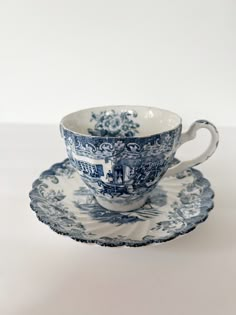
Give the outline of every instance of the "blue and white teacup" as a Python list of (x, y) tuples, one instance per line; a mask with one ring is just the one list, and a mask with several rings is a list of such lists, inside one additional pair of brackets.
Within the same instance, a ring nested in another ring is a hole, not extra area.
[[(133, 210), (143, 206), (151, 192), (163, 176), (170, 176), (203, 162), (213, 154), (216, 149), (219, 137), (215, 126), (206, 120), (199, 120), (193, 123), (187, 132), (181, 134), (182, 130), (182, 121), (178, 115), (169, 111), (157, 108), (145, 106), (105, 106), (81, 110), (66, 116), (62, 119), (60, 126), (61, 133), (65, 141), (67, 151), (70, 162), (78, 171), (85, 184), (92, 190), (97, 201), (100, 205), (107, 209), (119, 212)], [(174, 158), (177, 149), (184, 143), (195, 138), (196, 131), (201, 128), (207, 128), (211, 134), (211, 142), (206, 151), (193, 160), (182, 162), (174, 166), (169, 167)]]

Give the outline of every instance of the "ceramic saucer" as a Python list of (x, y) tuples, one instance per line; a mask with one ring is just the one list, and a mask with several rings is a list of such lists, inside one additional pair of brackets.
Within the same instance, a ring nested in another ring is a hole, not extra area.
[(147, 203), (141, 208), (135, 211), (118, 213), (106, 210), (98, 204), (90, 191), (81, 181), (79, 175), (71, 165), (68, 159), (64, 161), (54, 165), (48, 170), (44, 171), (37, 180), (33, 183), (33, 187), (30, 193), (31, 205), (32, 210), (36, 213), (38, 219), (48, 225), (51, 229), (60, 234), (66, 235), (77, 241), (89, 243), (95, 243), (104, 246), (143, 246), (148, 244), (165, 242), (192, 231), (198, 224), (206, 220), (209, 212), (213, 207), (213, 198), (214, 194), (207, 179), (203, 177), (201, 172), (193, 168), (187, 170), (173, 177), (167, 177), (161, 180), (158, 186), (152, 193)]

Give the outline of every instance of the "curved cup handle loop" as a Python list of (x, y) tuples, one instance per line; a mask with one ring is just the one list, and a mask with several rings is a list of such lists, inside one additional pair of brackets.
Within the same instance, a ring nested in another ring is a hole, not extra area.
[(202, 154), (195, 158), (191, 160), (181, 162), (178, 164), (168, 169), (164, 176), (173, 176), (180, 172), (181, 172), (191, 167), (193, 167), (204, 162), (205, 161), (214, 153), (218, 145), (219, 140), (219, 136), (218, 132), (216, 128), (213, 124), (206, 120), (196, 120), (198, 121), (194, 122), (186, 132), (182, 133), (180, 140), (179, 147), (188, 141), (192, 140), (197, 137), (196, 136), (198, 130), (202, 128), (208, 129), (211, 135), (211, 141), (208, 147)]

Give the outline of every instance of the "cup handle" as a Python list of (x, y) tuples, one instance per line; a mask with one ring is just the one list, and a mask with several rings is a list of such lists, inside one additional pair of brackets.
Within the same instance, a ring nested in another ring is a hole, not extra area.
[(202, 154), (195, 158), (194, 159), (181, 162), (174, 166), (169, 168), (163, 177), (168, 176), (173, 176), (180, 172), (181, 172), (191, 167), (193, 167), (204, 162), (205, 161), (214, 153), (218, 145), (219, 141), (219, 136), (218, 132), (216, 128), (213, 124), (206, 120), (196, 120), (190, 127), (186, 132), (182, 133), (178, 147), (179, 148), (180, 146), (188, 141), (192, 140), (197, 137), (196, 136), (198, 130), (202, 128), (208, 129), (211, 135), (211, 141), (208, 147)]

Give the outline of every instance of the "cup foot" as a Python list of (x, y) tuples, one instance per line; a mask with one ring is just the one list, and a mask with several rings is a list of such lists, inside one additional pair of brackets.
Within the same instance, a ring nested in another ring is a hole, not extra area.
[(125, 212), (135, 210), (143, 206), (145, 203), (147, 199), (147, 196), (141, 198), (137, 200), (131, 200), (133, 201), (126, 200), (122, 200), (119, 198), (114, 198), (110, 200), (97, 196), (95, 196), (96, 199), (99, 204), (106, 209), (111, 211), (120, 212)]

